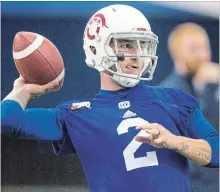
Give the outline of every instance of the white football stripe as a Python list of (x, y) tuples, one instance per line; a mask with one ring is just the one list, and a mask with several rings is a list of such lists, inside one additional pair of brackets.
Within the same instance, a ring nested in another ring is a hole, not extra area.
[(57, 81), (58, 84), (63, 78), (65, 74), (65, 68), (64, 68), (58, 77), (52, 81)]
[(28, 56), (41, 46), (44, 40), (44, 37), (38, 34), (37, 35), (37, 36), (33, 43), (28, 46), (28, 47), (21, 51), (17, 52), (14, 52), (13, 50), (13, 58), (16, 59), (22, 59)]

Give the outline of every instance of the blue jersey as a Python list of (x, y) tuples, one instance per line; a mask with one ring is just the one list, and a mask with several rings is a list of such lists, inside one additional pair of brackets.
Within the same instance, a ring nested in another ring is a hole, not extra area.
[[(135, 140), (136, 136), (144, 133), (134, 128), (146, 122), (155, 123), (159, 123), (175, 135), (196, 138), (201, 138), (206, 139), (210, 143), (214, 143), (212, 139), (207, 139), (210, 135), (217, 135), (215, 129), (209, 125), (203, 130), (198, 121), (194, 121), (194, 115), (198, 116), (198, 106), (194, 98), (178, 90), (159, 87), (150, 87), (140, 83), (136, 87), (118, 91), (103, 91), (102, 89), (96, 97), (90, 100), (64, 102), (55, 109), (46, 112), (54, 115), (50, 115), (53, 120), (53, 125), (48, 124), (46, 129), (50, 129), (55, 123), (62, 131), (62, 137), (53, 142), (53, 149), (57, 155), (65, 155), (73, 153), (77, 153), (81, 161), (91, 192), (190, 192), (190, 187), (188, 173), (188, 160), (183, 156), (173, 150), (162, 148), (156, 148), (146, 143), (140, 143)], [(42, 119), (46, 118), (47, 114), (43, 112), (41, 113)], [(78, 106), (79, 102), (82, 106), (78, 108), (73, 106)], [(39, 125), (39, 121), (33, 124)]]
[[(60, 108), (66, 129), (70, 140), (70, 149), (72, 149), (71, 143), (72, 143), (82, 163), (88, 183), (92, 192), (157, 192), (166, 191), (185, 192), (190, 190), (188, 175), (188, 163), (187, 159), (173, 150), (156, 148), (148, 144), (138, 142), (133, 138), (142, 133), (134, 128), (144, 122), (157, 123), (162, 125), (175, 135), (182, 135), (189, 136), (186, 125), (190, 112), (198, 106), (192, 97), (188, 97), (177, 91), (170, 89), (148, 87), (142, 84), (140, 84), (132, 89), (120, 91), (101, 91), (93, 100), (86, 100), (91, 103), (90, 109), (86, 107), (72, 111), (71, 106), (73, 102), (65, 103), (58, 106)], [(64, 154), (68, 152), (66, 143), (55, 144), (54, 148), (57, 154)]]

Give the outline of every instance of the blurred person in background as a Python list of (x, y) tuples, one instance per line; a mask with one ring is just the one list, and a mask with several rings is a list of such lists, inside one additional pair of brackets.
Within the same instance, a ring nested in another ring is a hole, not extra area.
[[(168, 49), (174, 64), (174, 70), (168, 76), (161, 84), (163, 86), (172, 88), (176, 88), (187, 92), (195, 97), (199, 100), (202, 112), (209, 122), (212, 125), (217, 128), (219, 127), (219, 76), (220, 72), (218, 64), (211, 61), (211, 51), (209, 38), (204, 28), (197, 24), (188, 22), (181, 24), (174, 28), (171, 32), (168, 39)], [(218, 184), (219, 178), (218, 169), (206, 169), (198, 166), (191, 161), (190, 166), (191, 166), (190, 173), (192, 185), (192, 191), (201, 191), (200, 186), (203, 186), (202, 191), (218, 191)], [(201, 181), (207, 183), (208, 180), (210, 184), (202, 185)]]
[(202, 111), (210, 123), (215, 127), (219, 127), (218, 111), (219, 97), (219, 73), (220, 75), (219, 65), (211, 61), (211, 52), (209, 39), (207, 34), (205, 30), (200, 26), (194, 23), (183, 23), (172, 30), (168, 39), (168, 45), (169, 51), (174, 63), (174, 69), (171, 73), (161, 84), (161, 85), (166, 87), (177, 88), (187, 92), (197, 98), (200, 102)]

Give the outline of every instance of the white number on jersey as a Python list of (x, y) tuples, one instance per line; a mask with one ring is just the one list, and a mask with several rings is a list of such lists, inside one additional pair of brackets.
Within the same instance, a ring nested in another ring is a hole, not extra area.
[[(142, 157), (135, 158), (134, 155), (135, 153), (138, 149), (143, 143), (139, 142), (136, 141), (134, 137), (133, 139), (127, 146), (124, 150), (123, 153), (124, 158), (127, 171), (130, 171), (139, 168), (150, 166), (158, 166), (158, 161), (156, 153), (156, 151), (148, 152), (146, 152), (146, 156)], [(129, 128), (134, 127), (141, 125), (145, 123), (149, 123), (149, 122), (143, 119), (138, 117), (139, 118), (131, 118), (123, 120), (119, 125), (117, 129), (118, 135), (121, 135), (127, 133)], [(146, 135), (148, 134), (144, 131), (142, 130), (135, 136), (141, 136)]]

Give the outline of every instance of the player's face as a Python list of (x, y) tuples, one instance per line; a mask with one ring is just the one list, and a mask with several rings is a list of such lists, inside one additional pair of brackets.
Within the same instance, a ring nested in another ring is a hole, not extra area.
[[(117, 49), (114, 44), (115, 43), (111, 43), (111, 46), (115, 53), (118, 52), (118, 53), (131, 54), (140, 54), (141, 52), (140, 48), (136, 40), (117, 40)], [(138, 75), (139, 73), (139, 66), (141, 71), (143, 68), (144, 60), (143, 58), (131, 57), (125, 57), (125, 58), (121, 63), (121, 68), (122, 72), (127, 74)], [(142, 42), (141, 45), (142, 47)]]
[(182, 58), (181, 58), (184, 62), (185, 63), (185, 67), (188, 69), (189, 73), (194, 74), (200, 66), (209, 62), (211, 58), (210, 58), (211, 53), (210, 52), (209, 41), (206, 35), (205, 35), (201, 33), (197, 33), (193, 34), (185, 35), (181, 40), (179, 52), (180, 52)]

